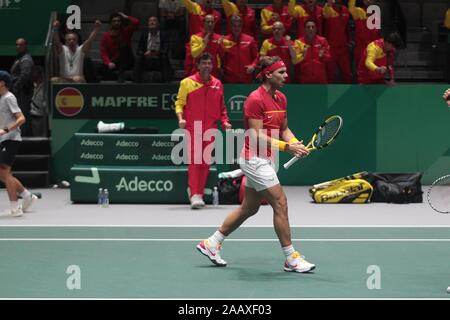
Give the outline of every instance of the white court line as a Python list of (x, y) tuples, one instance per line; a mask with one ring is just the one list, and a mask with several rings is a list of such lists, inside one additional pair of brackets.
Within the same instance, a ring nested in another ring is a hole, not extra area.
[[(180, 239), (148, 238), (2, 238), (0, 241), (6, 242), (10, 241), (25, 242), (30, 242), (34, 241), (41, 242), (67, 242), (71, 241), (78, 242), (195, 242), (203, 240), (201, 239)], [(352, 239), (331, 239), (292, 239), (292, 241), (300, 242), (450, 242), (450, 239), (400, 239), (402, 238), (394, 239)], [(227, 239), (227, 242), (279, 242), (279, 239)]]
[[(0, 228), (19, 228), (17, 227), (30, 228), (36, 227), (43, 228), (69, 228), (74, 227), (97, 228), (95, 227), (102, 228), (106, 227), (111, 228), (128, 228), (126, 227), (135, 228), (216, 228), (220, 225), (2, 225)], [(450, 228), (450, 225), (291, 225), (291, 228)], [(273, 225), (241, 225), (239, 229), (246, 228), (273, 228)]]

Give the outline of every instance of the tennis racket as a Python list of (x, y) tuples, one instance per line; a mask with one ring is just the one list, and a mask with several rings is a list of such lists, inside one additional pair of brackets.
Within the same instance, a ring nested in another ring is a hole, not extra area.
[[(335, 141), (341, 130), (343, 125), (343, 120), (340, 116), (334, 115), (325, 120), (325, 121), (316, 131), (310, 141), (306, 147), (307, 150), (311, 152), (312, 151), (323, 149)], [(296, 156), (283, 165), (286, 170), (293, 164), (301, 158)]]
[(446, 175), (434, 181), (427, 193), (427, 198), (428, 202), (432, 209), (439, 213), (447, 214), (450, 213), (450, 175)]

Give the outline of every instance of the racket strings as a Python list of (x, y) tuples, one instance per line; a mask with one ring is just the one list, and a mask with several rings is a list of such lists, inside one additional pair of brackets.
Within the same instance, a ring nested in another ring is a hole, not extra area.
[(429, 190), (428, 195), (428, 201), (432, 208), (438, 212), (443, 213), (450, 213), (450, 175), (439, 179), (433, 184)]
[(317, 133), (316, 138), (314, 143), (315, 147), (319, 148), (326, 145), (332, 141), (340, 130), (341, 126), (341, 121), (338, 117), (329, 122), (324, 125)]

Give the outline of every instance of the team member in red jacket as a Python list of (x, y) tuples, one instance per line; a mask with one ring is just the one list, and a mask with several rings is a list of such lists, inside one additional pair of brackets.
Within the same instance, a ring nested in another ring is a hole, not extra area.
[(287, 112), (287, 98), (278, 89), (282, 87), (287, 77), (287, 69), (282, 61), (274, 57), (265, 59), (262, 65), (263, 69), (259, 77), (263, 82), (261, 86), (249, 95), (244, 105), (244, 117), (245, 127), (248, 132), (239, 162), (240, 166), (246, 177), (245, 195), (242, 205), (231, 212), (214, 234), (207, 239), (200, 241), (196, 247), (201, 253), (207, 257), (217, 266), (225, 267), (227, 263), (221, 256), (221, 246), (225, 239), (249, 218), (257, 213), (260, 207), (262, 198), (267, 200), (273, 209), (273, 224), (283, 253), (286, 258), (283, 267), (285, 272), (308, 272), (314, 269), (315, 265), (306, 261), (302, 255), (294, 249), (291, 236), (286, 195), (280, 183), (273, 165), (273, 156), (270, 151), (271, 147), (276, 150), (285, 151), (300, 157), (307, 156), (308, 152), (302, 142), (297, 139), (288, 127)]
[[(213, 58), (213, 68), (212, 72), (213, 76), (219, 78), (220, 76), (220, 68), (222, 67), (222, 63), (223, 51), (222, 46), (223, 36), (214, 33), (214, 28), (215, 20), (212, 15), (206, 15), (204, 19), (204, 31), (191, 36), (190, 43), (191, 56), (194, 60), (199, 57), (202, 53), (206, 52), (210, 53)], [(198, 72), (194, 63), (194, 68), (192, 69), (192, 73)]]
[(295, 41), (294, 47), (297, 53), (296, 60), (296, 66), (295, 70), (296, 74), (296, 80), (301, 83), (306, 84), (328, 84), (326, 68), (326, 64), (330, 59), (330, 51), (328, 42), (325, 38), (317, 35), (317, 30), (315, 21), (312, 20), (305, 23), (305, 36)]
[(297, 19), (297, 38), (303, 37), (305, 34), (305, 25), (306, 21), (314, 21), (316, 25), (317, 34), (321, 36), (323, 35), (323, 8), (316, 4), (316, 0), (305, 0), (305, 4), (297, 5), (295, 0), (289, 0), (288, 9), (289, 14), (293, 17)]
[(196, 34), (203, 31), (204, 20), (205, 16), (209, 14), (213, 16), (216, 22), (214, 32), (220, 34), (221, 34), (221, 21), (222, 17), (220, 12), (212, 8), (212, 0), (200, 0), (200, 5), (194, 0), (182, 0), (183, 5), (185, 6), (189, 14), (189, 36)]
[(224, 129), (231, 129), (231, 127), (224, 102), (224, 97), (223, 86), (220, 80), (211, 75), (213, 66), (211, 54), (205, 52), (198, 59), (197, 67), (199, 71), (195, 74), (182, 80), (180, 86), (175, 106), (180, 129), (186, 129), (190, 135), (190, 142), (188, 146), (189, 163), (188, 168), (188, 184), (190, 192), (191, 207), (194, 209), (202, 208), (205, 204), (203, 199), (204, 189), (207, 181), (212, 155), (203, 153), (209, 144), (215, 141), (204, 141), (204, 133), (209, 129), (217, 129), (216, 121), (220, 120)]
[(361, 84), (385, 84), (385, 74), (388, 73), (390, 79), (386, 84), (395, 84), (394, 79), (394, 71), (393, 66), (395, 55), (395, 50), (402, 47), (402, 40), (397, 32), (395, 32), (390, 34), (383, 39), (379, 39), (374, 41), (369, 44), (364, 52), (358, 68), (358, 82)]
[(371, 5), (376, 1), (372, 0), (363, 0), (364, 6), (362, 7), (356, 7), (356, 0), (349, 0), (348, 5), (349, 12), (350, 12), (355, 23), (355, 40), (354, 57), (357, 67), (364, 51), (368, 45), (370, 43), (380, 38), (380, 29), (369, 29), (367, 26), (367, 7)]
[(240, 16), (235, 15), (231, 19), (231, 27), (232, 33), (226, 36), (223, 41), (224, 59), (223, 65), (224, 73), (224, 83), (239, 83), (244, 84), (252, 83), (253, 77), (253, 73), (258, 63), (258, 49), (254, 38), (246, 34), (242, 33), (243, 22)]
[(291, 29), (292, 23), (292, 18), (289, 14), (287, 6), (283, 5), (283, 0), (273, 0), (273, 4), (266, 7), (261, 10), (261, 31), (263, 35), (266, 39), (272, 36), (272, 27), (275, 22), (279, 21), (283, 23), (285, 30), (285, 34), (289, 34)]
[[(111, 26), (111, 30), (103, 34), (100, 45), (100, 52), (103, 63), (103, 68), (102, 72), (105, 78), (114, 79), (116, 76), (113, 71), (119, 71), (119, 82), (123, 81), (123, 74), (125, 70), (133, 69), (134, 58), (131, 46), (131, 38), (133, 34), (139, 27), (139, 19), (129, 16), (128, 16), (121, 12), (112, 14), (110, 18)], [(121, 19), (128, 20), (128, 25), (124, 26)]]
[(342, 4), (342, 0), (336, 0), (336, 4), (333, 0), (328, 0), (328, 1), (323, 10), (325, 36), (330, 46), (331, 58), (330, 62), (327, 65), (327, 70), (329, 83), (335, 83), (335, 74), (338, 66), (341, 74), (342, 82), (347, 83), (351, 83), (352, 79), (349, 50), (350, 40), (348, 28), (348, 24), (350, 16), (348, 9)]
[(227, 18), (227, 34), (231, 34), (231, 20), (233, 16), (237, 15), (241, 17), (243, 23), (242, 32), (253, 37), (257, 39), (258, 34), (257, 34), (255, 10), (247, 6), (247, 0), (237, 0), (234, 3), (229, 0), (222, 0), (223, 7)]
[[(292, 63), (296, 57), (296, 53), (293, 47), (292, 41), (288, 35), (284, 36), (285, 30), (283, 24), (278, 21), (274, 23), (272, 28), (273, 32), (273, 37), (265, 40), (262, 45), (260, 51), (260, 57), (262, 58), (266, 56), (276, 56), (280, 57), (286, 66), (289, 74), (290, 67)], [(286, 83), (291, 83), (290, 77), (286, 81)]]

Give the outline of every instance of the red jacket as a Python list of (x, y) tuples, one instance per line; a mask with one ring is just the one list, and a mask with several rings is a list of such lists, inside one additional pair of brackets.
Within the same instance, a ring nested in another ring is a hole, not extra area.
[(266, 39), (272, 37), (272, 26), (275, 21), (273, 18), (275, 12), (280, 16), (280, 20), (283, 24), (285, 28), (285, 34), (289, 34), (291, 29), (292, 23), (292, 18), (289, 14), (288, 7), (284, 5), (281, 9), (274, 9), (272, 5), (269, 5), (261, 10), (261, 30), (263, 34)]
[(221, 36), (215, 33), (210, 36), (209, 40), (206, 46), (205, 45), (204, 39), (206, 35), (205, 32), (201, 32), (191, 36), (190, 46), (192, 59), (194, 60), (194, 66), (191, 73), (197, 72), (196, 64), (196, 60), (203, 52), (207, 52), (211, 54), (213, 58), (213, 68), (212, 75), (219, 78), (220, 70), (222, 66), (223, 52), (223, 48), (220, 42)]
[(212, 76), (209, 82), (205, 83), (201, 78), (198, 72), (193, 75), (186, 78), (181, 81), (179, 90), (175, 104), (176, 113), (183, 113), (183, 117), (186, 121), (186, 129), (190, 131), (194, 131), (194, 121), (201, 121), (203, 131), (208, 129), (217, 127), (216, 122), (220, 120), (223, 127), (229, 120), (226, 107), (224, 103), (224, 93), (223, 86), (220, 80)]
[(256, 19), (255, 10), (247, 6), (241, 10), (232, 2), (228, 0), (222, 0), (223, 7), (227, 18), (227, 34), (231, 34), (231, 17), (234, 15), (239, 15), (242, 19), (243, 22), (242, 33), (249, 35), (257, 39), (258, 37), (256, 25)]
[(223, 41), (224, 61), (223, 60), (224, 76), (224, 83), (252, 83), (253, 75), (246, 72), (245, 66), (252, 65), (250, 66), (256, 67), (258, 63), (258, 57), (259, 57), (257, 45), (253, 37), (242, 33), (239, 40), (234, 39), (234, 36), (230, 34), (225, 37)]
[(371, 42), (376, 40), (380, 38), (380, 30), (376, 29), (371, 29), (373, 30), (367, 28), (367, 7), (356, 7), (356, 0), (349, 0), (349, 10), (355, 23), (355, 41), (357, 46), (364, 46), (364, 48)]
[(215, 19), (215, 23), (214, 32), (220, 34), (221, 32), (221, 13), (214, 9), (208, 10), (194, 1), (192, 0), (182, 0), (183, 5), (184, 5), (189, 13), (189, 34), (190, 36), (203, 31), (204, 27), (204, 17), (209, 14), (213, 15)]
[[(329, 45), (326, 39), (320, 36), (316, 36), (314, 40), (310, 43), (304, 36), (295, 41), (295, 49), (297, 53), (296, 59), (296, 79), (301, 83), (320, 84), (324, 84), (328, 83), (327, 78), (326, 63), (331, 59)], [(324, 52), (322, 58), (319, 55), (321, 48)], [(306, 55), (303, 54), (305, 47), (307, 47)]]
[(120, 31), (120, 35), (116, 38), (112, 38), (111, 31), (106, 32), (103, 34), (100, 46), (100, 53), (103, 63), (107, 65), (117, 59), (119, 55), (119, 48), (124, 45), (131, 47), (131, 38), (133, 34), (139, 27), (139, 19), (129, 16), (128, 15), (129, 24)]
[(326, 4), (323, 10), (324, 24), (324, 34), (327, 39), (330, 46), (336, 49), (341, 49), (343, 48), (348, 49), (348, 45), (350, 41), (348, 26), (350, 15), (348, 9), (344, 6), (338, 7), (334, 5), (331, 7)]
[(290, 0), (288, 6), (289, 13), (292, 17), (297, 19), (297, 38), (304, 36), (304, 26), (307, 20), (311, 20), (315, 21), (317, 29), (317, 35), (323, 36), (323, 9), (317, 4), (312, 12), (311, 12), (305, 4), (299, 5), (296, 4), (295, 0)]
[(362, 84), (369, 84), (384, 83), (385, 74), (381, 74), (375, 71), (377, 67), (381, 67), (383, 66), (387, 67), (387, 71), (392, 79), (394, 78), (394, 73), (393, 64), (395, 55), (395, 51), (385, 52), (384, 47), (384, 39), (379, 39), (374, 41), (369, 44), (364, 52), (361, 60), (358, 67), (358, 82)]

